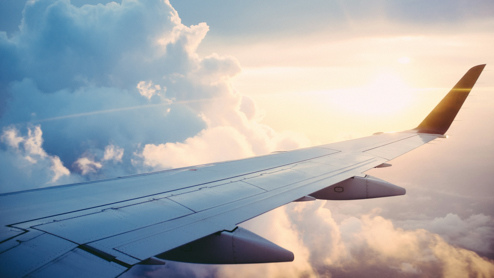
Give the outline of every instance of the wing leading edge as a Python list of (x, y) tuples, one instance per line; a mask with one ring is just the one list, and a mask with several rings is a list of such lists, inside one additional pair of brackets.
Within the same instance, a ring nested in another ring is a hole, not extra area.
[(415, 130), (393, 133), (385, 133), (353, 140), (241, 160), (185, 168), (95, 182), (0, 194), (0, 277), (48, 277), (61, 276), (82, 277), (115, 277), (136, 264), (163, 264), (162, 259), (201, 263), (256, 263), (294, 260), (292, 253), (236, 225), (289, 202), (319, 199), (348, 200), (403, 195), (405, 189), (361, 173), (373, 168), (390, 166), (386, 162), (442, 136), (448, 129), (485, 66), (480, 65), (470, 69)]

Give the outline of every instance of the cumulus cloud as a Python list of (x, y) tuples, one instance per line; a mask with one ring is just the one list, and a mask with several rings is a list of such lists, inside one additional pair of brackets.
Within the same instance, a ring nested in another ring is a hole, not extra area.
[(81, 157), (75, 162), (74, 163), (76, 167), (78, 167), (82, 174), (83, 175), (85, 175), (89, 173), (94, 173), (98, 171), (102, 166), (102, 164), (91, 159), (92, 158), (86, 157)]
[(411, 220), (399, 221), (399, 226), (409, 229), (416, 229), (421, 228), (440, 235), (444, 240), (451, 244), (475, 251), (481, 254), (490, 255), (494, 250), (492, 250), (492, 242), (494, 242), (494, 223), (492, 217), (484, 214), (473, 214), (464, 219), (462, 219), (458, 214), (449, 213), (443, 217), (437, 217), (430, 220)]
[[(152, 81), (147, 81), (149, 82), (144, 81), (140, 81), (137, 85), (137, 89), (138, 89), (140, 94), (145, 97), (149, 99), (159, 92), (161, 90), (161, 86), (159, 85), (153, 85)], [(165, 87), (164, 90), (166, 89)]]
[[(187, 165), (240, 158), (247, 156), (263, 154), (276, 150), (306, 146), (311, 143), (302, 135), (276, 132), (270, 128), (257, 122), (255, 105), (251, 99), (242, 95), (233, 88), (230, 80), (242, 70), (236, 58), (214, 54), (201, 58), (195, 51), (210, 29), (205, 23), (189, 26), (182, 24), (180, 18), (168, 1), (151, 0), (112, 2), (105, 5), (87, 5), (76, 7), (63, 0), (39, 0), (26, 3), (19, 31), (8, 38), (5, 32), (0, 32), (0, 85), (1, 91), (0, 127), (14, 126), (19, 129), (35, 124), (42, 133), (43, 151), (47, 157), (56, 157), (64, 167), (66, 176), (71, 172), (78, 178), (94, 179)], [(13, 151), (17, 143), (15, 138), (5, 141)], [(19, 154), (10, 151), (9, 159)]]
[(3, 174), (0, 177), (1, 191), (13, 191), (79, 181), (78, 176), (69, 176), (70, 172), (63, 164), (59, 157), (47, 154), (42, 147), (43, 141), (41, 128), (38, 126), (31, 126), (27, 128), (27, 134), (22, 135), (19, 130), (12, 126), (4, 127), (0, 140), (0, 165)]
[(144, 147), (140, 155), (145, 165), (158, 169), (175, 168), (193, 165), (203, 164), (214, 161), (221, 161), (238, 159), (254, 155), (251, 145), (242, 134), (232, 127), (214, 127), (216, 128), (206, 129), (195, 137), (189, 138), (182, 143), (169, 143), (157, 145), (149, 144)]
[(122, 159), (124, 155), (124, 149), (109, 143), (104, 149), (104, 152), (98, 149), (91, 149), (87, 151), (73, 163), (73, 170), (88, 179), (92, 180), (118, 176), (125, 174), (122, 169), (123, 163)]
[(116, 163), (118, 162), (122, 162), (122, 158), (124, 153), (124, 149), (117, 146), (115, 146), (112, 144), (105, 147), (105, 148), (103, 160), (106, 161), (111, 160)]
[(321, 277), (325, 274), (341, 277), (371, 276), (375, 273), (381, 276), (404, 277), (415, 276), (464, 277), (468, 276), (487, 277), (494, 275), (494, 265), (492, 261), (481, 257), (474, 252), (462, 248), (447, 242), (440, 236), (432, 232), (421, 229), (404, 229), (396, 227), (393, 222), (380, 216), (380, 210), (374, 210), (369, 213), (354, 217), (350, 217), (337, 224), (332, 213), (321, 203), (289, 205), (287, 210), (297, 230), (306, 231), (308, 235), (304, 238), (304, 243), (311, 252), (311, 263)]

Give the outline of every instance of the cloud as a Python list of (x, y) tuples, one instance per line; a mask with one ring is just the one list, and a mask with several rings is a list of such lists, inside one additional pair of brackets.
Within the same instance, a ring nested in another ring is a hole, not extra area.
[(42, 136), (42, 132), (39, 126), (31, 126), (27, 128), (27, 134), (23, 136), (14, 126), (4, 127), (0, 140), (0, 165), (2, 173), (0, 177), (1, 192), (12, 191), (16, 191), (33, 188), (75, 182), (81, 180), (77, 175), (70, 176), (70, 172), (63, 164), (58, 156), (50, 155), (45, 152), (42, 147), (43, 141)]
[(75, 162), (74, 163), (77, 168), (81, 171), (82, 175), (85, 175), (89, 173), (94, 173), (98, 171), (102, 166), (102, 164), (91, 159), (87, 157), (81, 157)]
[[(155, 95), (155, 94), (161, 90), (161, 86), (159, 85), (153, 85), (152, 81), (147, 81), (149, 82), (144, 81), (140, 81), (137, 85), (137, 89), (138, 89), (140, 94), (145, 97), (149, 99)], [(166, 88), (163, 89), (166, 90)]]
[[(404, 229), (396, 227), (391, 220), (381, 217), (378, 209), (359, 216), (345, 218), (339, 225), (334, 219), (334, 213), (325, 207), (323, 200), (310, 203), (290, 204), (272, 215), (272, 219), (280, 219), (280, 214), (289, 219), (288, 224), (277, 230), (275, 222), (265, 222), (254, 219), (248, 224), (252, 227), (263, 227), (256, 232), (271, 239), (277, 238), (269, 232), (272, 228), (279, 236), (277, 243), (293, 251), (308, 263), (303, 269), (312, 277), (349, 277), (372, 276), (409, 277), (437, 276), (442, 277), (489, 277), (494, 275), (494, 261), (482, 257), (473, 252), (449, 243), (439, 235), (423, 229)], [(286, 234), (294, 234), (296, 237), (289, 239), (282, 236)], [(293, 242), (299, 242), (298, 247), (294, 247)], [(286, 274), (290, 275), (291, 271), (286, 269)], [(217, 273), (222, 273), (221, 268)], [(275, 264), (271, 267), (276, 268)]]
[(484, 214), (473, 214), (464, 219), (460, 218), (460, 215), (449, 213), (443, 217), (437, 217), (431, 220), (410, 220), (400, 221), (400, 226), (410, 229), (416, 229), (421, 228), (440, 235), (446, 241), (451, 244), (477, 252), (481, 254), (490, 255), (494, 250), (492, 250), (492, 242), (494, 242), (494, 225), (492, 217)]
[[(179, 15), (167, 1), (151, 0), (112, 2), (105, 5), (86, 5), (77, 7), (64, 0), (41, 0), (26, 2), (19, 31), (8, 37), (5, 32), (0, 32), (0, 78), (0, 126), (22, 130), (31, 125), (37, 125), (43, 145), (36, 145), (49, 157), (56, 157), (64, 167), (63, 176), (73, 174), (75, 178), (90, 180), (139, 173), (158, 169), (240, 158), (309, 145), (309, 141), (302, 135), (288, 132), (278, 133), (267, 126), (258, 123), (256, 107), (251, 99), (240, 94), (231, 84), (231, 79), (242, 71), (236, 58), (214, 54), (201, 58), (195, 51), (210, 29), (205, 23), (189, 26), (182, 24)], [(20, 154), (11, 151), (3, 156), (6, 163)], [(14, 175), (0, 170), (2, 175), (10, 176)], [(17, 144), (13, 138), (8, 144)]]
[(169, 143), (157, 145), (149, 144), (144, 147), (139, 156), (143, 159), (142, 163), (155, 169), (160, 169), (175, 168), (193, 165), (205, 164), (214, 161), (222, 161), (238, 159), (254, 155), (250, 144), (242, 134), (232, 127), (214, 127), (216, 128), (207, 129), (203, 131), (195, 137), (189, 138), (182, 143)]
[[(494, 272), (494, 265), (492, 261), (481, 257), (474, 252), (450, 244), (437, 234), (421, 229), (407, 229), (397, 228), (391, 221), (380, 216), (380, 210), (375, 210), (371, 212), (360, 216), (347, 218), (338, 225), (327, 225), (325, 230), (319, 229), (317, 233), (311, 234), (304, 242), (309, 250), (316, 250), (317, 261), (312, 264), (319, 273), (329, 273), (338, 277), (353, 277), (375, 272), (382, 274), (388, 273), (395, 278), (410, 275), (420, 276), (424, 274), (448, 277), (462, 277), (469, 276), (490, 277)], [(297, 205), (303, 208), (292, 208), (291, 212), (296, 212), (292, 218), (296, 226), (303, 227), (308, 231), (320, 226), (324, 223), (335, 223), (330, 211), (321, 204), (313, 204)], [(452, 263), (460, 260), (461, 264)]]
[(111, 144), (106, 147), (105, 148), (104, 156), (103, 159), (104, 161), (113, 160), (114, 163), (121, 162), (122, 162), (122, 158), (124, 153), (124, 149), (117, 146), (115, 146)]

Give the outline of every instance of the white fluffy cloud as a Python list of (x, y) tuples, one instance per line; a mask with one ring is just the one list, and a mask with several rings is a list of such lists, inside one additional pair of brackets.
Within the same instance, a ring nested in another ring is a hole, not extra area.
[(449, 213), (443, 217), (437, 217), (431, 220), (410, 220), (400, 221), (400, 226), (409, 229), (425, 229), (431, 232), (438, 234), (448, 242), (455, 245), (484, 254), (488, 254), (493, 251), (490, 243), (494, 241), (494, 223), (492, 217), (484, 214), (473, 214), (463, 220), (458, 214)]
[(340, 277), (353, 277), (378, 273), (384, 277), (386, 273), (393, 277), (422, 277), (423, 275), (443, 277), (491, 277), (494, 273), (494, 265), (492, 261), (481, 257), (474, 252), (458, 247), (452, 242), (448, 242), (436, 233), (420, 229), (407, 229), (397, 228), (391, 220), (381, 217), (379, 208), (368, 213), (346, 218), (338, 224), (334, 219), (333, 213), (323, 206), (323, 202), (316, 203), (288, 205), (287, 212), (296, 228), (303, 236), (304, 245), (311, 251), (311, 265), (321, 277), (325, 273)]
[(16, 191), (26, 189), (73, 182), (78, 180), (77, 176), (69, 177), (70, 171), (64, 166), (59, 157), (47, 154), (42, 147), (43, 141), (42, 136), (42, 132), (39, 126), (31, 126), (27, 128), (27, 133), (24, 137), (15, 127), (5, 127), (0, 137), (0, 141), (5, 145), (5, 150), (0, 149), (0, 166), (4, 174), (0, 175), (0, 191)]
[(158, 169), (175, 168), (193, 165), (205, 164), (214, 161), (223, 161), (243, 158), (254, 155), (251, 145), (242, 134), (232, 127), (217, 127), (206, 129), (195, 137), (189, 138), (182, 143), (169, 143), (157, 145), (149, 144), (144, 147), (141, 156), (145, 165)]
[(102, 164), (99, 162), (93, 160), (88, 157), (81, 157), (75, 162), (74, 163), (76, 167), (78, 167), (82, 174), (83, 175), (85, 175), (89, 173), (96, 173), (101, 167), (102, 169)]
[(116, 163), (118, 162), (122, 162), (122, 158), (124, 153), (124, 149), (117, 146), (115, 146), (111, 144), (106, 147), (105, 148), (103, 160), (106, 161), (111, 160)]
[(149, 82), (144, 81), (140, 81), (137, 85), (137, 89), (138, 89), (140, 94), (145, 97), (149, 99), (150, 99), (161, 90), (161, 86), (159, 85), (153, 85), (152, 81), (147, 81)]
[[(183, 25), (177, 13), (168, 1), (153, 0), (123, 1), (119, 4), (72, 6), (69, 1), (39, 0), (26, 3), (19, 32), (10, 37), (0, 31), (0, 49), (1, 71), (6, 73), (0, 77), (2, 107), (0, 118), (0, 126), (21, 129), (34, 122), (43, 133), (43, 145), (36, 145), (48, 157), (57, 157), (60, 165), (66, 165), (65, 171), (55, 175), (56, 179), (71, 172), (78, 178), (94, 179), (187, 165), (239, 158), (310, 145), (309, 141), (302, 135), (277, 132), (256, 122), (256, 107), (250, 98), (243, 96), (233, 88), (230, 80), (242, 70), (236, 58), (212, 54), (202, 59), (195, 51), (210, 29), (205, 23), (189, 26)], [(15, 138), (8, 141), (10, 149), (21, 143)], [(11, 152), (4, 160), (12, 159), (16, 153)], [(1, 173), (8, 176), (14, 173)]]

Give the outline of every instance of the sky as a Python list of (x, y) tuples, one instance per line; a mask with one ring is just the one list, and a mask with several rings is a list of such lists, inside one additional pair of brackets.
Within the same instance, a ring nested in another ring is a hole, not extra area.
[(392, 161), (393, 167), (372, 170), (366, 173), (406, 188), (406, 196), (368, 200), (293, 203), (246, 222), (242, 226), (295, 253), (295, 261), (290, 263), (226, 266), (195, 265), (170, 262), (165, 267), (135, 267), (125, 277), (253, 277), (494, 277), (494, 187), (491, 180), (494, 163), (494, 75), (491, 68), (494, 63), (494, 3), (486, 0), (425, 1), (421, 0), (339, 1), (177, 1), (140, 0), (136, 1), (23, 1), (5, 0), (0, 6), (0, 192), (8, 192), (241, 158), (361, 137), (380, 131), (398, 131), (414, 128), (470, 67), (480, 64), (488, 64), (448, 133), (449, 139), (439, 139)]

